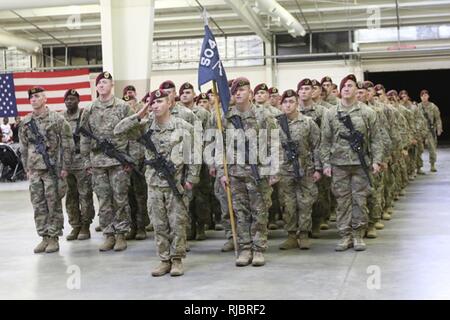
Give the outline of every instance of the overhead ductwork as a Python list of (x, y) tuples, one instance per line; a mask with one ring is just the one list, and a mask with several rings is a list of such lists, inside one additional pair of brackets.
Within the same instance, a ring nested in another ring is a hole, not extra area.
[(9, 49), (14, 49), (25, 52), (29, 54), (36, 54), (42, 52), (42, 45), (38, 42), (16, 36), (15, 35), (0, 29), (0, 46)]
[(69, 5), (67, 0), (42, 0), (38, 1), (32, 0), (23, 0), (19, 1), (0, 1), (0, 10), (13, 10), (26, 9), (39, 8), (52, 7), (74, 5), (97, 4), (99, 3), (99, 0), (71, 0)]
[(258, 14), (263, 13), (268, 15), (274, 19), (279, 25), (284, 27), (293, 37), (301, 36), (305, 36), (306, 32), (305, 30), (298, 20), (283, 7), (275, 0), (254, 0), (253, 10)]

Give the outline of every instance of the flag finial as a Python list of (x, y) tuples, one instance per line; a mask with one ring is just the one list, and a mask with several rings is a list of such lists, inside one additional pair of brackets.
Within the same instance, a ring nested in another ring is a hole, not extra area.
[(207, 12), (205, 8), (204, 7), (202, 14), (202, 16), (204, 20), (204, 25), (207, 26), (208, 26), (208, 19), (209, 17)]

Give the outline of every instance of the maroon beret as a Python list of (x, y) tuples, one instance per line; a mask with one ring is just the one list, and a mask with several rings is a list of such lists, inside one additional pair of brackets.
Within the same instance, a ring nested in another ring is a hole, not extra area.
[(422, 96), (424, 94), (428, 94), (429, 96), (429, 91), (427, 89), (423, 89), (422, 91), (421, 89), (420, 96)]
[(268, 86), (264, 83), (260, 83), (262, 84), (258, 84), (254, 89), (254, 93), (256, 94), (257, 92), (262, 90), (263, 91), (267, 91), (268, 93), (269, 89)]
[(209, 101), (208, 95), (205, 93), (200, 93), (195, 99), (196, 103), (200, 102), (198, 101), (201, 100), (207, 100)]
[(367, 90), (367, 88), (364, 84), (364, 82), (360, 81), (357, 82), (357, 87), (358, 89), (362, 89)]
[(244, 77), (239, 77), (234, 80), (230, 90), (230, 91), (233, 96), (236, 92), (238, 88), (242, 87), (247, 85), (250, 86), (250, 83), (248, 79)]
[(355, 74), (354, 76), (354, 74), (350, 74), (348, 75), (342, 79), (340, 84), (339, 91), (340, 93), (342, 90), (342, 89), (347, 81), (350, 80), (354, 82), (355, 82), (356, 85), (357, 81)]
[(312, 86), (321, 86), (320, 82), (317, 80), (313, 79), (311, 80)]
[(374, 86), (373, 82), (367, 80), (363, 82), (363, 84), (366, 89), (374, 87)]
[(130, 85), (126, 86), (123, 90), (123, 95), (125, 95), (127, 91), (132, 91), (136, 92), (136, 88), (132, 85)]
[(155, 99), (161, 98), (163, 97), (167, 97), (168, 95), (169, 94), (160, 89), (158, 89), (151, 92), (150, 97), (150, 105), (152, 105)]
[(400, 97), (405, 94), (408, 96), (409, 96), (408, 92), (405, 90), (401, 90), (399, 93), (399, 95)]
[(281, 103), (283, 103), (284, 99), (288, 97), (298, 97), (297, 93), (293, 90), (291, 89), (287, 89), (289, 90), (284, 91), (281, 97)]
[(228, 87), (231, 88), (232, 84), (234, 80), (235, 79), (230, 79), (232, 80), (228, 80)]
[(308, 78), (304, 78), (306, 79), (303, 79), (298, 83), (297, 88), (297, 92), (299, 91), (302, 86), (312, 86), (312, 81)]
[(269, 92), (270, 96), (272, 94), (279, 94), (279, 92), (277, 88), (275, 87), (271, 87), (268, 92)]
[(147, 92), (141, 100), (142, 102), (146, 103), (147, 98), (151, 95), (151, 92)]
[(387, 96), (389, 97), (394, 96), (398, 96), (398, 94), (396, 90), (391, 90), (387, 92)]
[(321, 84), (322, 86), (324, 82), (328, 82), (332, 83), (332, 79), (328, 76), (326, 76), (322, 78), (321, 80)]
[(184, 92), (185, 88), (186, 90), (188, 89), (192, 89), (194, 92), (194, 88), (193, 85), (187, 82), (185, 83), (183, 83), (179, 89), (179, 96), (181, 96)]
[(74, 89), (69, 89), (65, 92), (64, 96), (64, 100), (69, 96), (73, 96), (78, 98), (79, 99), (80, 97), (78, 92)]
[(385, 88), (382, 84), (378, 84), (374, 86), (374, 89), (377, 91), (381, 90), (385, 90)]
[(96, 83), (95, 81), (96, 85), (97, 85), (100, 80), (105, 79), (113, 80), (112, 76), (109, 72), (105, 71), (101, 73), (96, 77)]
[(170, 80), (165, 80), (167, 81), (162, 82), (159, 87), (159, 89), (166, 89), (175, 88), (175, 86), (174, 82)]
[(33, 87), (28, 90), (28, 96), (30, 100), (33, 94), (46, 91), (43, 87), (35, 86), (37, 87)]

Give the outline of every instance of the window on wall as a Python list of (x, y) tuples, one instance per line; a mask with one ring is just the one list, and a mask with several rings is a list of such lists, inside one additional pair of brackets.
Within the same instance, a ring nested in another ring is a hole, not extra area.
[(400, 27), (399, 33), (397, 28), (360, 29), (355, 32), (355, 41), (359, 43), (388, 42), (397, 41), (399, 36), (401, 41), (435, 40), (446, 39), (450, 39), (450, 23), (445, 25), (433, 25), (411, 26)]
[[(153, 42), (152, 61), (153, 59), (152, 70), (159, 70), (194, 69), (198, 67), (198, 61), (203, 38), (197, 38), (186, 40), (158, 40)], [(264, 45), (262, 40), (257, 36), (235, 36), (231, 37), (216, 37), (219, 53), (225, 67), (263, 65), (264, 59), (255, 59), (254, 57), (261, 57), (264, 53)], [(236, 57), (253, 57), (249, 59), (233, 60)]]
[(0, 70), (16, 70), (27, 69), (31, 68), (31, 56), (27, 54), (17, 50), (0, 50)]
[(279, 62), (309, 61), (339, 59), (343, 58), (339, 56), (316, 57), (312, 56), (311, 57), (305, 56), (310, 54), (331, 53), (338, 53), (351, 51), (349, 40), (349, 31), (343, 31), (341, 32), (325, 32), (309, 34), (304, 37), (300, 37), (294, 38), (288, 34), (284, 34), (276, 35), (275, 42), (277, 55), (306, 55), (301, 57), (281, 58), (276, 59)]
[[(80, 66), (97, 65), (102, 64), (102, 58), (101, 45), (93, 45), (89, 46), (75, 46), (67, 48), (67, 66)], [(44, 67), (50, 67), (52, 58), (53, 56), (53, 66), (57, 67), (60, 66), (65, 66), (66, 58), (66, 47), (45, 47), (44, 50)], [(102, 68), (94, 67), (89, 68), (92, 72), (101, 71)], [(53, 49), (53, 53), (51, 52)]]

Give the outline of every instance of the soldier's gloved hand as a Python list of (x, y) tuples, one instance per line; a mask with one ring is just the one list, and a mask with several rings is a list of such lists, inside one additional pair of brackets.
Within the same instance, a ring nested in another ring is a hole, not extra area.
[(326, 168), (323, 170), (323, 174), (326, 176), (331, 177), (332, 175), (332, 169), (330, 168)]
[(374, 163), (373, 165), (372, 163), (373, 173), (373, 174), (377, 174), (381, 171), (381, 167), (378, 163)]
[(441, 135), (443, 131), (442, 130), (438, 130), (437, 133), (438, 137), (439, 136)]
[(320, 180), (321, 178), (321, 173), (319, 171), (315, 171), (312, 177), (313, 181), (316, 182)]
[(379, 165), (381, 165), (381, 169), (384, 171), (386, 171), (388, 168), (388, 163), (386, 162), (384, 162)]
[(192, 190), (193, 188), (193, 184), (189, 182), (186, 182), (184, 186), (184, 189), (187, 190)]
[(65, 170), (61, 170), (60, 175), (61, 178), (64, 179), (68, 176), (68, 172)]
[(276, 176), (270, 176), (269, 181), (269, 185), (271, 186), (277, 183), (277, 181), (278, 183), (280, 179)]
[(146, 103), (144, 107), (139, 110), (139, 112), (137, 114), (140, 119), (143, 119), (147, 114), (149, 110), (150, 105), (149, 101), (148, 103)]
[(417, 140), (416, 139), (412, 139), (411, 143), (414, 145), (418, 144), (417, 143)]
[(133, 170), (132, 169), (130, 165), (124, 165), (122, 166), (124, 171), (128, 173), (129, 173)]
[(88, 175), (92, 175), (92, 167), (89, 167), (85, 169), (85, 170)]
[(226, 189), (226, 185), (229, 185), (229, 182), (226, 176), (223, 176), (220, 178), (220, 182), (224, 190)]
[(216, 176), (216, 172), (217, 173), (215, 168), (210, 168), (209, 170), (209, 174), (210, 176), (215, 177)]
[(404, 156), (408, 156), (408, 151), (406, 150), (402, 150), (402, 153)]

